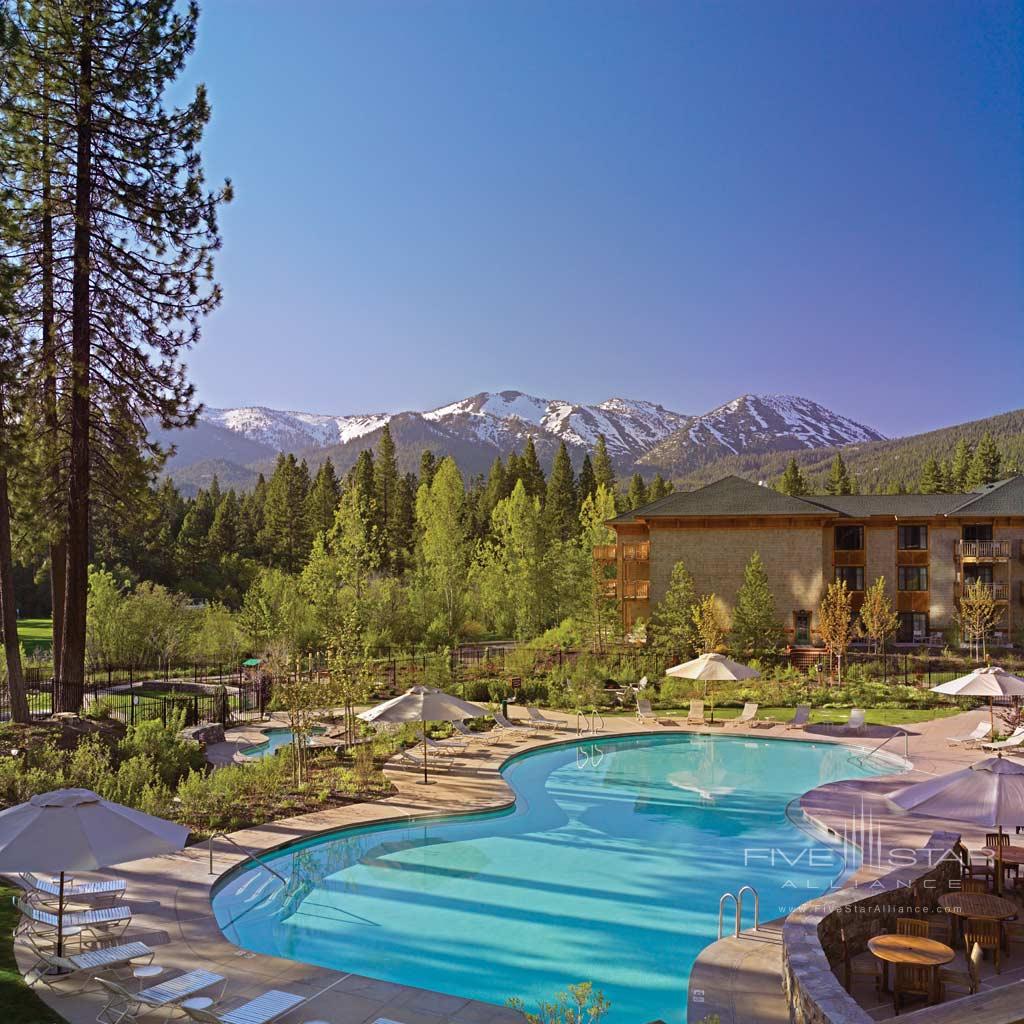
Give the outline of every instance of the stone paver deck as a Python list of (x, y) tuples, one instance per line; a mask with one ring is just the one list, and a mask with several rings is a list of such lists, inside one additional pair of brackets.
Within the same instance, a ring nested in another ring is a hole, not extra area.
[[(216, 879), (246, 858), (231, 842), (215, 840), (212, 874), (205, 842), (176, 855), (129, 863), (115, 872), (128, 880), (128, 899), (135, 916), (124, 939), (145, 941), (157, 949), (156, 963), (182, 972), (200, 965), (228, 978), (228, 995), (234, 999), (248, 999), (273, 986), (304, 995), (312, 1000), (284, 1018), (290, 1024), (317, 1019), (339, 1024), (363, 1024), (384, 1016), (408, 1024), (501, 1024), (522, 1019), (508, 1008), (239, 950), (223, 937), (212, 913), (211, 890)], [(270, 823), (232, 834), (231, 841), (256, 855), (298, 839), (353, 825), (506, 807), (515, 799), (499, 770), (512, 754), (574, 736), (565, 732), (521, 742), (481, 743), (429, 786), (418, 785), (415, 768), (387, 768), (397, 793), (377, 803), (357, 804)], [(695, 966), (690, 992), (703, 987), (705, 1002), (689, 1005), (693, 1021), (714, 1010), (723, 1014), (722, 1023), (785, 1020), (785, 1006), (780, 1013), (781, 990), (777, 928), (768, 928), (754, 937), (745, 937), (727, 951), (728, 970), (716, 951), (729, 943), (714, 944)], [(975, 755), (947, 752), (944, 736), (968, 730), (978, 718), (977, 713), (911, 727), (911, 755), (917, 767), (932, 772), (972, 761)], [(39, 987), (41, 996), (72, 1024), (92, 1024), (103, 1001), (95, 991), (77, 992), (61, 982), (50, 988)], [(814, 817), (825, 821), (845, 815), (859, 794), (839, 784), (807, 807)], [(260, 740), (259, 730), (232, 731), (232, 740), (211, 751), (211, 760), (226, 764), (239, 748)], [(669, 730), (658, 726), (640, 726), (633, 717), (607, 717), (604, 736)], [(816, 727), (801, 733), (778, 727), (750, 731), (752, 735), (784, 737), (798, 742), (831, 739)], [(869, 730), (868, 736), (834, 741), (871, 746), (892, 730)], [(902, 823), (893, 833), (927, 832), (929, 827), (906, 828)], [(594, 972), (581, 963), (581, 978)], [(730, 734), (743, 735), (749, 730), (729, 729)], [(495, 999), (501, 1001), (505, 994), (496, 989)]]

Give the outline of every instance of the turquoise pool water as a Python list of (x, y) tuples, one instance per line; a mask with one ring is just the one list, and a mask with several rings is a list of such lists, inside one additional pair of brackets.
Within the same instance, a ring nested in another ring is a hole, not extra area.
[[(264, 730), (266, 741), (244, 749), (240, 752), (247, 756), (261, 758), (275, 754), (280, 748), (288, 746), (292, 743), (293, 734), (291, 729), (285, 728), (276, 728)], [(318, 727), (311, 730), (311, 735), (319, 735), (324, 733), (325, 729)]]
[(610, 1022), (632, 1024), (660, 1018), (672, 1024), (684, 1021), (688, 974), (699, 951), (716, 937), (719, 896), (745, 882), (760, 890), (762, 919), (774, 918), (825, 890), (849, 868), (842, 848), (829, 846), (792, 824), (786, 812), (790, 800), (821, 783), (875, 774), (852, 759), (850, 748), (826, 744), (678, 734), (588, 741), (529, 753), (507, 764), (503, 774), (516, 793), (516, 807), (509, 812), (359, 829), (305, 842), (265, 859), (287, 882), (255, 866), (227, 877), (214, 896), (216, 918), (228, 939), (247, 949), (497, 1004), (518, 995), (531, 1007), (574, 982), (592, 979), (611, 1001)]

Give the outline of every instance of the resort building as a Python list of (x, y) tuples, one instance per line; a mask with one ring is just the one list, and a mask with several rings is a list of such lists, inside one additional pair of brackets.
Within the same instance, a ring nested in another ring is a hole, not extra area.
[(595, 559), (616, 565), (615, 593), (626, 629), (647, 618), (668, 589), (673, 568), (681, 561), (691, 573), (698, 593), (714, 593), (730, 610), (750, 556), (757, 550), (765, 564), (776, 606), (792, 647), (818, 645), (817, 611), (829, 580), (846, 580), (857, 608), (865, 590), (878, 577), (884, 577), (891, 601), (901, 617), (897, 642), (924, 643), (955, 623), (957, 603), (964, 587), (981, 580), (1004, 612), (994, 639), (1009, 639), (1024, 622), (1024, 477), (1018, 476), (966, 493), (791, 497), (732, 475), (694, 491), (677, 492), (611, 520), (617, 543), (595, 548)]

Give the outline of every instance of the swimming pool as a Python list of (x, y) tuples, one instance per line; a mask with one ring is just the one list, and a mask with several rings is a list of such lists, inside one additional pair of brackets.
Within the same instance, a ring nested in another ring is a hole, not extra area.
[(576, 981), (592, 980), (611, 1002), (609, 1022), (684, 1021), (688, 975), (697, 953), (716, 937), (719, 896), (747, 882), (760, 892), (762, 919), (771, 919), (823, 892), (849, 868), (843, 848), (829, 846), (792, 823), (786, 807), (793, 798), (822, 783), (874, 774), (845, 746), (736, 737), (671, 734), (596, 740), (531, 751), (506, 764), (503, 774), (516, 794), (516, 807), (506, 812), (361, 828), (306, 841), (265, 859), (287, 882), (253, 866), (227, 876), (214, 894), (214, 912), (227, 939), (251, 950), (496, 1004), (519, 995), (530, 1009)]
[[(248, 757), (261, 758), (275, 754), (280, 748), (289, 746), (292, 742), (293, 736), (292, 730), (288, 728), (274, 728), (264, 730), (265, 740), (258, 744), (242, 749), (240, 753)], [(326, 730), (321, 727), (316, 727), (310, 730), (310, 736), (324, 734)], [(307, 745), (311, 738), (307, 737)]]

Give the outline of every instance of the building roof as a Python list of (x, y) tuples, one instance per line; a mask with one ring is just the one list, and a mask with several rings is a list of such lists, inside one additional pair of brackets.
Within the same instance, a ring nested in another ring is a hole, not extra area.
[(967, 500), (959, 504), (948, 514), (954, 516), (991, 516), (1008, 515), (1017, 516), (1024, 515), (1024, 476), (1016, 476), (981, 487), (975, 494), (966, 496)]
[(766, 486), (760, 485), (736, 476), (730, 475), (696, 490), (674, 492), (656, 501), (616, 517), (612, 522), (625, 523), (656, 517), (761, 516), (826, 516), (834, 513), (811, 502), (788, 496)]
[(795, 498), (736, 476), (730, 475), (696, 490), (673, 492), (662, 498), (616, 517), (611, 523), (623, 524), (657, 518), (732, 516), (830, 516), (853, 518), (884, 516), (903, 518), (993, 516), (1003, 515), (1024, 516), (1024, 476), (1018, 476), (986, 486), (974, 492), (956, 494), (818, 495)]

